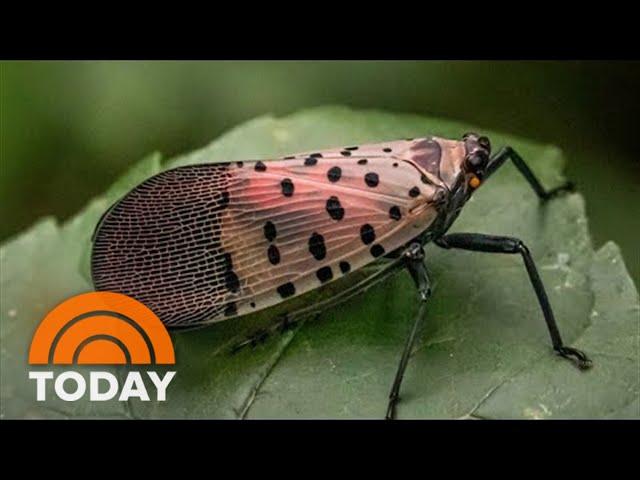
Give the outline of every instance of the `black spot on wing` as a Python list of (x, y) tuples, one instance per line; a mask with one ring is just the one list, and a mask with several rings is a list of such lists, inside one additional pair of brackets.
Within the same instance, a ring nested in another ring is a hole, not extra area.
[(371, 247), (370, 251), (371, 255), (375, 258), (379, 257), (385, 253), (385, 251), (383, 247), (379, 244), (375, 244)]
[(275, 226), (271, 221), (267, 221), (264, 226), (263, 228), (265, 237), (269, 242), (273, 241), (276, 238), (277, 234), (276, 228)]
[(229, 195), (228, 191), (224, 191), (220, 193), (220, 197), (218, 205), (221, 208), (225, 208), (228, 206), (229, 202)]
[(341, 205), (340, 201), (337, 196), (331, 196), (326, 203), (326, 209), (330, 217), (335, 220), (339, 221), (344, 217), (345, 211)]
[(224, 312), (225, 317), (229, 317), (237, 315), (237, 306), (235, 302), (231, 302), (226, 305)]
[(402, 215), (400, 210), (398, 206), (392, 206), (389, 210), (389, 217), (394, 220), (400, 220)]
[(373, 172), (369, 172), (364, 177), (366, 185), (372, 188), (375, 188), (379, 183), (379, 177), (377, 173)]
[(233, 264), (231, 255), (228, 253), (226, 253), (222, 255), (223, 265), (225, 270), (233, 270)]
[(267, 251), (267, 255), (269, 260), (272, 265), (276, 265), (281, 262), (280, 261), (280, 254), (279, 249), (274, 244), (270, 245)]
[(286, 283), (281, 285), (277, 287), (277, 291), (282, 298), (287, 298), (295, 294), (295, 287), (293, 283), (289, 282)]
[(341, 177), (342, 173), (341, 167), (335, 166), (328, 170), (327, 175), (328, 178), (330, 182), (334, 183), (338, 181)]
[(225, 284), (228, 290), (234, 293), (238, 292), (240, 288), (240, 282), (238, 277), (236, 273), (232, 271), (228, 271), (225, 275)]
[(291, 179), (287, 178), (286, 178), (281, 181), (281, 185), (282, 193), (285, 197), (290, 197), (293, 195), (294, 191), (294, 185)]
[(360, 230), (360, 236), (362, 241), (365, 245), (369, 245), (375, 241), (376, 236), (374, 228), (369, 224), (363, 224)]
[(310, 237), (308, 243), (308, 247), (309, 251), (313, 257), (317, 260), (323, 260), (326, 256), (326, 247), (324, 241), (324, 237), (316, 232), (314, 232)]
[(317, 270), (316, 275), (318, 279), (319, 279), (321, 283), (324, 283), (331, 280), (333, 278), (333, 274), (332, 270), (330, 266), (324, 266)]

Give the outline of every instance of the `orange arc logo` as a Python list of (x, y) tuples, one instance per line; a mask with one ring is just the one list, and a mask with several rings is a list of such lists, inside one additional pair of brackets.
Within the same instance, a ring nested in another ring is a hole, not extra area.
[(122, 294), (110, 292), (91, 292), (72, 297), (56, 307), (46, 316), (37, 329), (32, 340), (29, 355), (29, 364), (57, 364), (66, 365), (77, 364), (94, 365), (117, 364), (175, 364), (175, 354), (170, 337), (163, 323), (149, 308), (132, 298)]

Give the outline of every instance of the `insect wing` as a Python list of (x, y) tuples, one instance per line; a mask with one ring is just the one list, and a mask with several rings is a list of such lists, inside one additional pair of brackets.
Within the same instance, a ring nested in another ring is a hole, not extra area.
[(404, 160), (413, 142), (403, 141), (302, 154), (266, 162), (244, 162), (185, 166), (161, 173), (140, 184), (112, 208), (99, 225), (94, 242), (92, 272), (96, 289), (123, 292), (148, 305), (168, 326), (190, 326), (254, 312), (318, 287), (365, 265), (411, 240), (435, 218), (436, 210), (427, 207), (437, 188), (413, 164)]

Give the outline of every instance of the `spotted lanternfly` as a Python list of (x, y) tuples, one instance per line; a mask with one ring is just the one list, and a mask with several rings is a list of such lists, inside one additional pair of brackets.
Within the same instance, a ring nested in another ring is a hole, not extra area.
[(392, 267), (406, 267), (415, 281), (420, 299), (420, 308), (400, 362), (389, 400), (386, 418), (393, 418), (403, 373), (431, 290), (424, 262), (423, 245), (431, 240), (440, 247), (522, 255), (557, 354), (574, 360), (582, 369), (591, 365), (583, 352), (563, 345), (545, 290), (527, 247), (519, 239), (468, 233), (445, 234), (472, 193), (509, 158), (543, 201), (571, 188), (569, 183), (547, 192), (518, 154), (508, 146), (492, 156), (488, 138), (469, 133), (459, 141), (430, 137), (332, 149), (288, 156), (278, 160), (191, 165), (164, 171), (141, 183), (108, 210), (99, 223), (93, 238), (92, 275), (96, 289), (125, 293), (148, 305), (168, 327), (190, 327), (226, 320), (265, 309), (350, 274), (381, 257), (393, 258)]

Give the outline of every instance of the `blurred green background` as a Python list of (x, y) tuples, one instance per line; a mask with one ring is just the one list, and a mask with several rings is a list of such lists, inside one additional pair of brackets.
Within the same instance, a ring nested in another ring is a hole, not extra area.
[(514, 62), (508, 61), (350, 62), (249, 62), (86, 62), (0, 62), (0, 242), (20, 231), (42, 216), (51, 214), (63, 220), (78, 210), (93, 196), (107, 188), (128, 166), (154, 150), (169, 156), (197, 149), (240, 122), (265, 114), (281, 115), (313, 106), (336, 104), (447, 117), (561, 146), (570, 161), (567, 173), (586, 197), (591, 230), (596, 246), (611, 238), (621, 246), (630, 271), (637, 285), (640, 279), (640, 210), (639, 199), (640, 169), (637, 124), (640, 114), (640, 62)]

